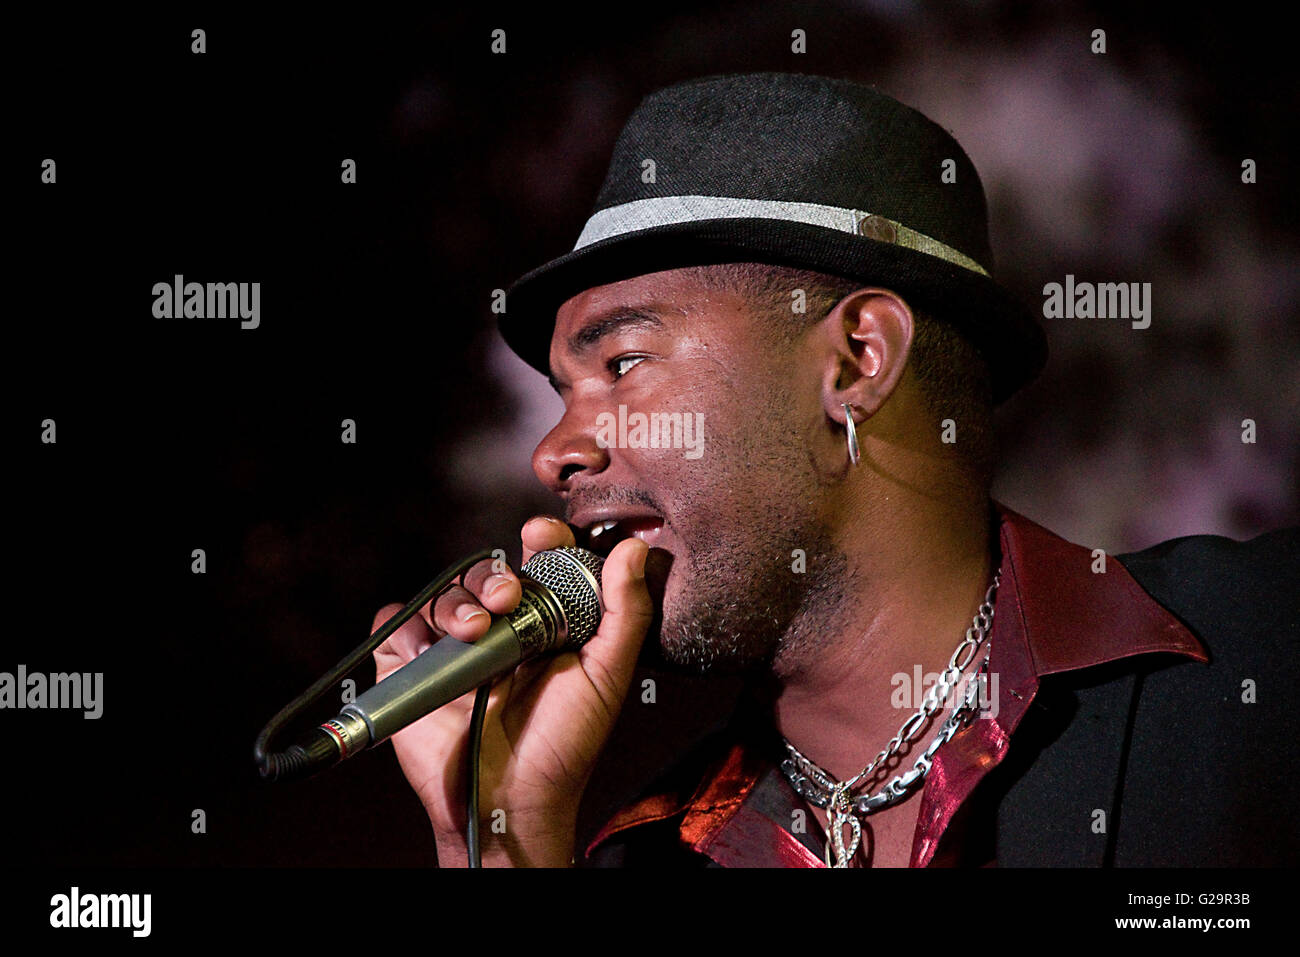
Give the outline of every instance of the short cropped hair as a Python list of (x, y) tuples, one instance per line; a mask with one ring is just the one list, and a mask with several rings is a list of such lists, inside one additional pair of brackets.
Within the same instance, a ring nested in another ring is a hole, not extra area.
[[(997, 453), (992, 423), (992, 389), (988, 364), (973, 344), (950, 323), (913, 307), (914, 331), (908, 359), (938, 430), (945, 419), (954, 420), (957, 433), (953, 458), (968, 480), (986, 495), (991, 485)], [(809, 324), (820, 321), (846, 296), (870, 283), (808, 270), (757, 263), (733, 263), (689, 268), (686, 272), (706, 287), (733, 292), (750, 301), (772, 324), (773, 334), (789, 342)], [(804, 290), (804, 314), (794, 313), (795, 290)]]

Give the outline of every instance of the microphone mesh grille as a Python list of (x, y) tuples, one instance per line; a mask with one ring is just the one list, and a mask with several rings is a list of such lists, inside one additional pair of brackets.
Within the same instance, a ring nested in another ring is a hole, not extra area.
[(603, 610), (603, 600), (599, 589), (604, 560), (586, 549), (565, 547), (536, 553), (522, 568), (522, 572), (554, 594), (566, 618), (568, 629), (567, 647), (575, 647), (583, 644), (596, 633)]

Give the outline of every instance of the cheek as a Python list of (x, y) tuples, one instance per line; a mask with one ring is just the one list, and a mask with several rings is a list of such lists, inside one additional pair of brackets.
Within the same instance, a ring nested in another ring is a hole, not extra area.
[[(628, 446), (625, 456), (643, 484), (682, 530), (693, 537), (710, 532), (709, 523), (734, 517), (738, 509), (748, 508), (758, 485), (771, 485), (774, 475), (762, 480), (763, 475), (788, 469), (796, 434), (792, 390), (783, 382), (766, 374), (766, 368), (737, 370), (714, 357), (722, 350), (710, 350), (713, 354), (701, 354), (669, 375), (648, 376), (618, 399), (626, 408)], [(633, 426), (643, 425), (642, 442), (632, 445), (638, 436)]]
[(715, 448), (725, 446), (746, 412), (731, 384), (720, 377), (712, 363), (696, 362), (688, 365), (675, 375), (647, 378), (645, 387), (627, 391), (625, 399), (629, 439), (635, 438), (634, 427), (644, 428), (647, 441), (640, 444), (641, 458), (649, 470), (648, 478), (662, 477), (665, 482), (675, 477), (692, 476), (691, 481), (698, 485), (701, 471), (718, 465)]

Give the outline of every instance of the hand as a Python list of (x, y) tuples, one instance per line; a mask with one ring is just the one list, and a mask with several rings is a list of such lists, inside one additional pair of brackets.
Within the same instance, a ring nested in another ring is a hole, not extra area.
[[(480, 758), (480, 847), (484, 866), (568, 866), (573, 858), (578, 806), (598, 756), (610, 734), (629, 689), (637, 656), (654, 612), (643, 574), (648, 546), (633, 537), (618, 544), (605, 561), (601, 582), (605, 609), (597, 634), (578, 650), (526, 661), (493, 687), (485, 715)], [(469, 693), (403, 729), (391, 738), (403, 772), (421, 800), (433, 826), (441, 867), (465, 866), (467, 739), (474, 694)], [(502, 615), (516, 608), (522, 595), (519, 579), (506, 564), (487, 560), (474, 565), (464, 576), (465, 587), (454, 586), (422, 609), (374, 651), (378, 682), (404, 665), (444, 633), (470, 643), (486, 634), (491, 613)], [(542, 516), (526, 522), (521, 535), (525, 563), (538, 551), (576, 544), (571, 529), (560, 520)], [(374, 620), (372, 634), (403, 606), (395, 604), (381, 608)], [(504, 833), (494, 833), (495, 812), (504, 812)]]

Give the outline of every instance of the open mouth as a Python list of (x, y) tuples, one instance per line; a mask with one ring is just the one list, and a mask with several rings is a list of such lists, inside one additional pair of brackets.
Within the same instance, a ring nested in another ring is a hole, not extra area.
[(639, 538), (652, 548), (660, 538), (664, 523), (663, 517), (643, 515), (634, 517), (605, 519), (591, 523), (581, 529), (585, 542), (583, 546), (605, 558), (621, 540), (631, 537)]

